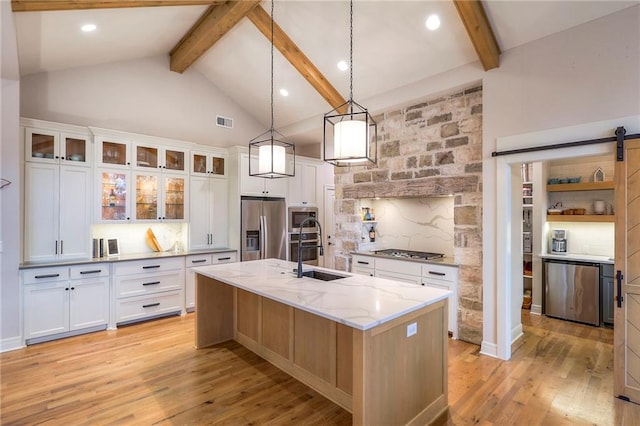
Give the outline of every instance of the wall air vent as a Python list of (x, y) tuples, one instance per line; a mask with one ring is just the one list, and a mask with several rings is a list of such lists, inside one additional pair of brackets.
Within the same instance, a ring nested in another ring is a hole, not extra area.
[(231, 118), (224, 117), (220, 116), (216, 116), (216, 125), (219, 126), (229, 128), (233, 128), (233, 119)]

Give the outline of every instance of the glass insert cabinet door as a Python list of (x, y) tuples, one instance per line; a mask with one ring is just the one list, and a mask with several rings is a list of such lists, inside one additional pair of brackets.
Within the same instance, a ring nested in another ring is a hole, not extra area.
[(139, 167), (158, 168), (159, 152), (159, 148), (155, 147), (150, 147), (139, 145), (136, 148), (136, 165)]
[(168, 149), (168, 147), (165, 151), (165, 164), (164, 168), (168, 170), (185, 172), (185, 152), (183, 151)]
[(68, 162), (87, 163), (89, 157), (87, 150), (87, 140), (81, 138), (70, 136), (63, 135), (64, 157)]
[(120, 165), (124, 166), (129, 164), (127, 157), (127, 144), (125, 143), (108, 141), (104, 140), (101, 145), (102, 149), (102, 163), (109, 165)]
[(164, 214), (163, 219), (172, 220), (184, 220), (185, 216), (185, 179), (180, 177), (164, 177)]
[(127, 185), (128, 175), (124, 173), (112, 172), (101, 172), (101, 220), (106, 221), (122, 221), (129, 220), (127, 209)]
[(26, 134), (27, 142), (27, 159), (45, 159), (54, 160), (58, 149), (58, 133), (51, 133), (35, 130), (28, 129)]
[(162, 219), (158, 213), (158, 181), (159, 177), (156, 175), (135, 175), (136, 183), (135, 181), (136, 188), (135, 219), (140, 220), (155, 220)]
[(219, 175), (221, 176), (225, 174), (225, 159), (222, 157), (215, 156), (211, 154), (199, 153), (192, 153), (192, 174), (198, 175), (201, 174), (208, 174)]

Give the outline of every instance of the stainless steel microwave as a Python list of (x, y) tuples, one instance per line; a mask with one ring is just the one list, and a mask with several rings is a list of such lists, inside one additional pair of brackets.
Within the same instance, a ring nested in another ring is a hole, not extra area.
[(311, 217), (317, 219), (318, 210), (317, 207), (288, 207), (288, 215), (289, 231), (290, 233), (311, 232), (317, 232), (317, 228), (315, 223), (309, 222), (305, 223), (305, 228), (301, 229), (300, 226), (307, 218)]

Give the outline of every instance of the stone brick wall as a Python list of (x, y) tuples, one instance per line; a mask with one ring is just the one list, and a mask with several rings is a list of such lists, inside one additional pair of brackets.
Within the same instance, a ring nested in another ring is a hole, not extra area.
[(378, 161), (376, 166), (335, 167), (336, 201), (336, 269), (349, 270), (352, 251), (356, 250), (361, 234), (359, 199), (379, 197), (423, 197), (454, 194), (454, 261), (460, 265), (458, 288), (458, 324), (459, 338), (480, 345), (482, 337), (482, 87), (475, 87), (452, 95), (431, 100), (401, 109), (387, 112), (375, 118), (378, 125)]

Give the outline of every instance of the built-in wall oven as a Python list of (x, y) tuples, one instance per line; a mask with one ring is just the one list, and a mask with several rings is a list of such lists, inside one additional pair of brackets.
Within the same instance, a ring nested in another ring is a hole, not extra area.
[[(303, 232), (302, 234), (298, 233), (289, 233), (289, 245), (290, 261), (297, 263), (300, 244), (302, 244), (301, 255), (303, 263), (310, 265), (318, 265), (318, 248), (319, 244), (317, 232)], [(300, 243), (298, 242), (300, 237)]]

